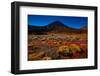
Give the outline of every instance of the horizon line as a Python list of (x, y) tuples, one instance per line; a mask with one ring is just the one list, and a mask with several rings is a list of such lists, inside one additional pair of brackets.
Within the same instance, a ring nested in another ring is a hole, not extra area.
[[(65, 27), (74, 28), (74, 27), (69, 26), (71, 25), (67, 25), (60, 21), (52, 21), (52, 22), (47, 24), (47, 25), (39, 25), (41, 26), (36, 25), (32, 25), (28, 24), (28, 26), (31, 25), (29, 26), (41, 27), (49, 26), (51, 24), (55, 23), (56, 22), (57, 23), (58, 22), (64, 25)], [(88, 25), (81, 25), (83, 26), (79, 28), (75, 28), (78, 29), (79, 29)]]

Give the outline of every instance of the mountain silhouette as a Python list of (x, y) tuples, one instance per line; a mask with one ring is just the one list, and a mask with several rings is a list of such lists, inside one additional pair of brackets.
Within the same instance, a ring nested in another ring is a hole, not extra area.
[(52, 28), (52, 31), (54, 28), (54, 31), (56, 27), (58, 31), (60, 28), (62, 31), (62, 28), (72, 29), (74, 28), (71, 28), (59, 21), (54, 21), (56, 22), (53, 22), (47, 25), (47, 27)]
[(53, 22), (45, 26), (37, 26), (33, 25), (35, 26), (31, 25), (28, 25), (28, 30), (29, 34), (31, 32), (59, 32), (57, 33), (66, 32), (81, 32), (83, 30), (81, 29), (77, 29), (69, 27), (61, 22), (60, 21), (56, 21), (54, 22)]

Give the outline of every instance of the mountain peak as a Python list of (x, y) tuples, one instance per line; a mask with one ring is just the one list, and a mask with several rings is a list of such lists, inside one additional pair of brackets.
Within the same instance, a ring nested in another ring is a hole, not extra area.
[(55, 21), (50, 24), (61, 25), (65, 25), (61, 22), (59, 21)]

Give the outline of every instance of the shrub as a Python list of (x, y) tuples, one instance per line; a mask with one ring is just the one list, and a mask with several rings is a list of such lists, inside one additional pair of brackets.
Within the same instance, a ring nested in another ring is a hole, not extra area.
[(69, 46), (71, 51), (74, 53), (77, 52), (81, 52), (81, 48), (77, 45), (75, 44), (70, 44), (70, 46)]
[(64, 56), (68, 56), (71, 57), (72, 56), (72, 52), (69, 47), (70, 46), (61, 46), (62, 47), (59, 47), (58, 51), (60, 51), (58, 52)]
[(60, 46), (58, 50), (60, 52), (69, 51), (69, 49), (67, 45), (65, 46)]

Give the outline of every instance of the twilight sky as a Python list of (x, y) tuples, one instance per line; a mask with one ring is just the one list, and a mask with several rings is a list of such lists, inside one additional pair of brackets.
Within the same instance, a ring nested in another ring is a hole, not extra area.
[(61, 22), (67, 26), (74, 28), (78, 28), (77, 29), (88, 25), (88, 17), (84, 17), (70, 16), (57, 16), (43, 15), (28, 15), (28, 25), (39, 26), (45, 26), (51, 23), (56, 21), (60, 21)]

